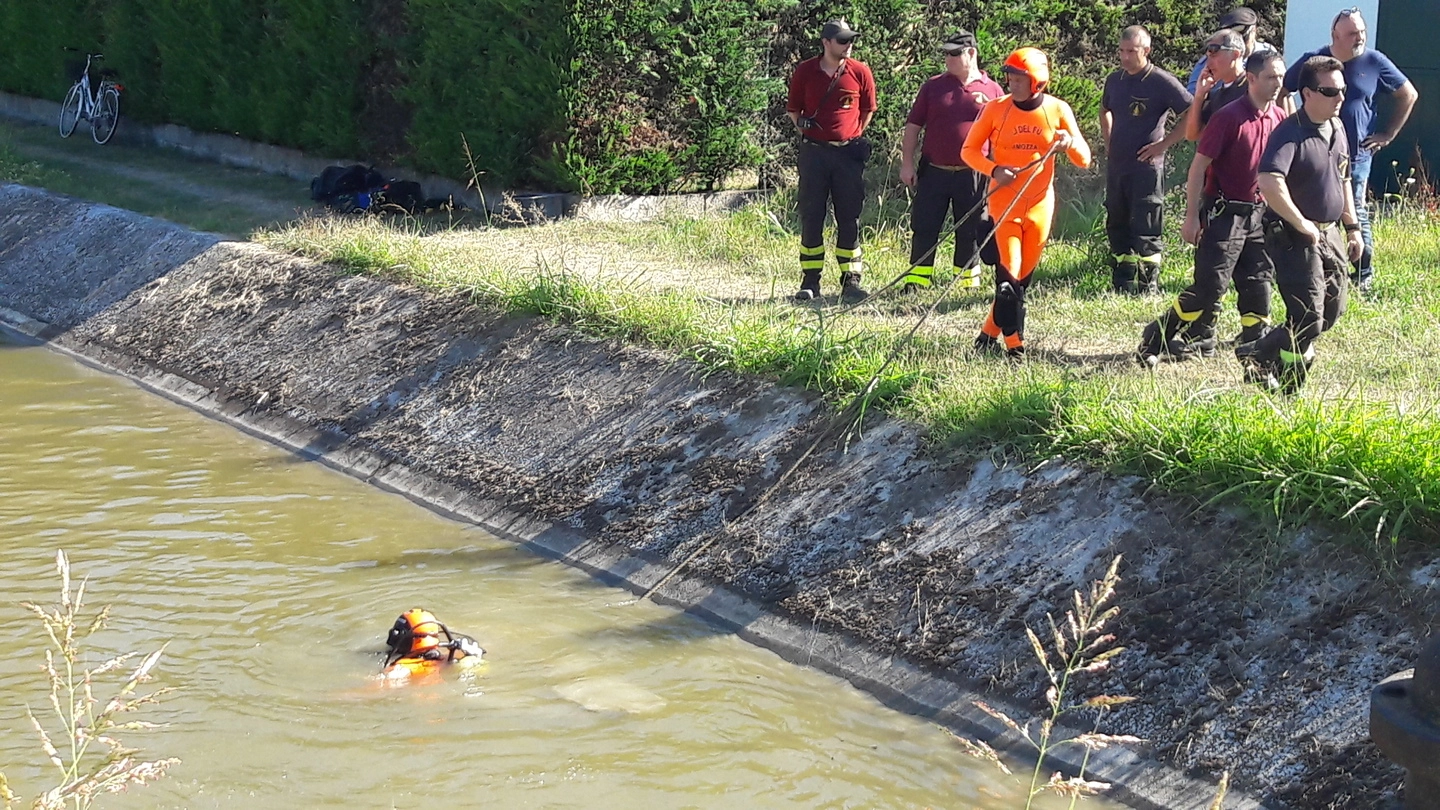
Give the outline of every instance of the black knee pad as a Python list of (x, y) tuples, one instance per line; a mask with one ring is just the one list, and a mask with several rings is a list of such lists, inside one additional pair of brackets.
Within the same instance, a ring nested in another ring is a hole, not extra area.
[(1002, 281), (997, 286), (997, 290), (994, 306), (994, 317), (996, 325), (1004, 333), (1009, 334), (1019, 331), (1023, 324), (1024, 312), (1024, 287), (1017, 283), (1009, 281)]

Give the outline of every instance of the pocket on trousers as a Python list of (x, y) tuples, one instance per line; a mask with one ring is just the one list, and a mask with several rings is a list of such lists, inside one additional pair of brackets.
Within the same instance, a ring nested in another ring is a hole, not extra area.
[(863, 136), (854, 139), (845, 147), (852, 158), (861, 163), (867, 163), (873, 152), (873, 143), (867, 138)]

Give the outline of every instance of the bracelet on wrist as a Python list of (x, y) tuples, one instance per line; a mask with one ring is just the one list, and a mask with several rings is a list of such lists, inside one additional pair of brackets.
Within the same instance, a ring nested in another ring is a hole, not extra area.
[(1348, 233), (1355, 233), (1361, 231), (1361, 227), (1359, 223), (1342, 223), (1344, 230)]

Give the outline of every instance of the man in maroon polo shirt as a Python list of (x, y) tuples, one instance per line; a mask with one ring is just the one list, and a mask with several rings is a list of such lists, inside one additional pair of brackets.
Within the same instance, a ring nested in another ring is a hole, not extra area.
[(820, 281), (825, 259), (823, 228), (828, 204), (833, 204), (836, 227), (836, 256), (840, 269), (842, 299), (851, 303), (868, 297), (861, 285), (863, 266), (858, 234), (865, 189), (862, 174), (872, 146), (862, 136), (876, 109), (875, 81), (868, 66), (849, 57), (858, 34), (842, 19), (825, 23), (821, 35), (823, 54), (799, 63), (790, 81), (787, 112), (802, 137), (798, 153), (802, 283), (796, 301), (807, 301), (821, 297)]
[(1177, 360), (1216, 354), (1215, 324), (1220, 300), (1234, 277), (1242, 328), (1238, 342), (1244, 343), (1258, 339), (1268, 327), (1273, 266), (1265, 250), (1261, 221), (1264, 208), (1258, 189), (1258, 165), (1269, 138), (1286, 114), (1274, 103), (1281, 89), (1285, 65), (1277, 52), (1261, 51), (1251, 55), (1245, 62), (1247, 94), (1216, 112), (1206, 126), (1187, 176), (1187, 206), (1182, 238), (1196, 246), (1194, 282), (1179, 294), (1173, 306), (1145, 328), (1137, 354), (1142, 363), (1153, 368), (1165, 354)]
[[(911, 269), (904, 280), (903, 292), (914, 292), (931, 285), (939, 236), (948, 211), (957, 222), (968, 213), (970, 217), (956, 227), (952, 265), (962, 287), (980, 287), (981, 281), (979, 247), (988, 235), (991, 223), (985, 211), (976, 209), (986, 190), (988, 178), (972, 170), (959, 157), (964, 140), (985, 103), (1006, 93), (979, 67), (975, 36), (962, 29), (948, 36), (941, 46), (946, 71), (929, 79), (921, 86), (905, 125), (902, 148), (900, 180), (916, 190), (911, 213), (912, 234)], [(924, 137), (918, 168), (914, 157), (923, 130)]]

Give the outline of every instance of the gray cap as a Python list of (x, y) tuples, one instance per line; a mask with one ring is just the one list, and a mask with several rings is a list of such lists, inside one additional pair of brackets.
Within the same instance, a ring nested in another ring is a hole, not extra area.
[(840, 19), (827, 21), (822, 28), (821, 38), (840, 41), (850, 41), (859, 36), (859, 32), (852, 29), (846, 20)]
[(1218, 40), (1222, 49), (1232, 51), (1238, 54), (1244, 54), (1246, 50), (1245, 40), (1235, 29), (1224, 28), (1212, 34), (1207, 40), (1207, 45), (1212, 41)]

